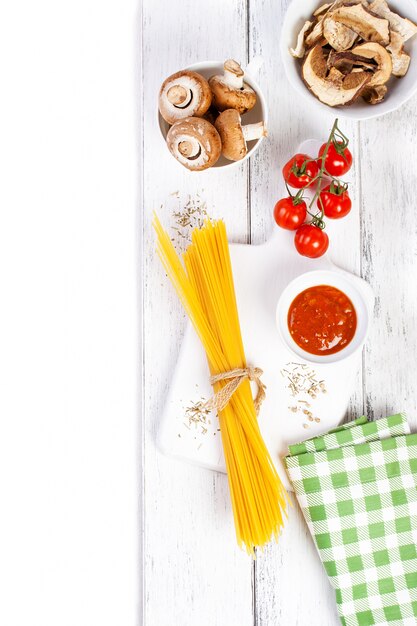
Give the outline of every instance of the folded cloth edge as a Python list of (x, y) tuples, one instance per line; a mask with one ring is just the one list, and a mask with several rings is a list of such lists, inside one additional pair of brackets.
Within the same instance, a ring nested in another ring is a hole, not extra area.
[(284, 457), (285, 464), (289, 458), (309, 453), (314, 453), (346, 446), (350, 446), (395, 436), (410, 434), (410, 430), (405, 413), (398, 413), (387, 417), (372, 421), (365, 417), (360, 417), (337, 428), (295, 444), (288, 445), (289, 454)]

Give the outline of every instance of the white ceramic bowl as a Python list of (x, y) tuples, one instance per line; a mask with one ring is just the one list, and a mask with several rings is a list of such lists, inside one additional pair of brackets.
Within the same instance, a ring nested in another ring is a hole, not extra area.
[[(392, 77), (388, 84), (388, 92), (383, 102), (376, 105), (369, 105), (361, 99), (349, 106), (332, 108), (320, 102), (308, 89), (301, 77), (301, 66), (300, 61), (292, 57), (288, 49), (295, 46), (297, 35), (306, 20), (310, 20), (313, 13), (323, 2), (319, 0), (292, 0), (285, 15), (282, 27), (280, 45), (282, 59), (287, 77), (293, 88), (308, 101), (311, 106), (333, 112), (335, 116), (361, 120), (377, 117), (395, 110), (410, 98), (417, 90), (417, 35), (406, 42), (404, 49), (412, 57), (407, 74), (401, 78)], [(417, 23), (417, 0), (387, 0), (390, 8), (404, 17), (408, 18)]]
[[(355, 284), (355, 279), (351, 280), (348, 275), (340, 271), (324, 270), (315, 270), (301, 275), (288, 284), (282, 293), (278, 302), (276, 316), (277, 326), (282, 339), (291, 352), (307, 361), (316, 363), (327, 364), (338, 362), (351, 356), (362, 348), (367, 335), (369, 320), (368, 306), (360, 290)], [(357, 326), (355, 334), (350, 343), (340, 351), (333, 354), (320, 356), (309, 353), (299, 347), (290, 334), (288, 326), (288, 311), (293, 301), (301, 292), (310, 287), (319, 285), (329, 285), (338, 289), (347, 295), (355, 307), (357, 318)]]
[[(268, 130), (267, 109), (265, 99), (263, 94), (259, 86), (253, 77), (245, 71), (244, 81), (253, 88), (257, 95), (257, 101), (253, 109), (242, 116), (242, 121), (245, 125), (254, 123), (264, 121)], [(206, 61), (191, 65), (185, 68), (199, 73), (207, 79), (216, 74), (223, 74), (223, 62), (211, 61)], [(245, 157), (238, 161), (230, 161), (221, 156), (212, 168), (228, 168), (239, 165), (256, 152), (264, 138), (248, 142), (248, 151)], [(158, 122), (165, 149), (169, 150), (166, 145), (166, 138), (170, 125), (162, 118), (157, 107), (158, 113)], [(179, 163), (177, 162), (179, 166), (184, 167)], [(201, 170), (203, 172), (208, 170)]]

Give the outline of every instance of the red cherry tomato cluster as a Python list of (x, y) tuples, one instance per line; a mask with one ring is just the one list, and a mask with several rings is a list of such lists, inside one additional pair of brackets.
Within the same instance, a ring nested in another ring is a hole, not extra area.
[[(351, 209), (351, 202), (348, 191), (348, 185), (339, 179), (348, 172), (352, 164), (352, 155), (347, 146), (349, 141), (339, 128), (336, 119), (327, 142), (321, 146), (317, 157), (312, 157), (306, 154), (296, 154), (283, 166), (282, 174), (290, 196), (280, 199), (276, 204), (274, 210), (274, 217), (278, 226), (285, 229), (295, 231), (294, 243), (299, 254), (312, 258), (320, 257), (327, 251), (329, 244), (328, 235), (324, 232), (325, 224), (324, 217), (332, 219), (338, 219), (347, 215)], [(308, 206), (305, 200), (304, 191), (308, 188), (314, 191), (314, 196)], [(298, 190), (293, 196), (290, 187)]]

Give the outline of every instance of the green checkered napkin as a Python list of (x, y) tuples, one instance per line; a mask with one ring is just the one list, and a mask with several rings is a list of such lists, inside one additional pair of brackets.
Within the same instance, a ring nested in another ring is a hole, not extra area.
[(347, 626), (387, 625), (392, 626), (416, 626), (417, 619), (417, 434), (411, 434), (405, 417), (400, 414), (372, 422), (361, 418), (321, 436), (290, 447), (285, 463), (298, 500), (331, 583), (335, 589), (339, 615), (342, 623)]

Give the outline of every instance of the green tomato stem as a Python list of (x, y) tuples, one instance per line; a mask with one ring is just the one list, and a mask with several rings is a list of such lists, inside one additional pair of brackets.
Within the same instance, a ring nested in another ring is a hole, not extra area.
[(349, 140), (338, 127), (338, 119), (336, 118), (334, 122), (324, 150), (322, 155), (316, 159), (316, 163), (320, 159), (321, 164), (317, 174), (310, 182), (308, 186), (310, 186), (318, 180), (317, 188), (313, 197), (307, 209), (311, 209), (318, 198), (319, 198), (318, 202), (321, 206), (319, 206), (320, 211), (313, 214), (308, 210), (308, 214), (312, 216), (311, 224), (315, 225), (322, 229), (326, 226), (323, 219), (324, 215), (324, 208), (319, 197), (322, 189), (324, 175), (332, 179), (332, 184), (336, 183), (344, 185), (348, 186), (329, 174), (325, 167), (325, 161), (331, 144), (337, 142), (337, 138), (341, 139), (344, 148), (347, 147)]

